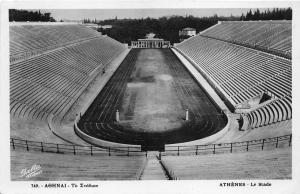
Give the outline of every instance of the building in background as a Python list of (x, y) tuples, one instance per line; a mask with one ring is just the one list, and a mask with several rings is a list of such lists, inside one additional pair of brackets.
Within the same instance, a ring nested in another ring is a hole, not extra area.
[(134, 48), (169, 48), (170, 46), (170, 41), (165, 41), (164, 39), (156, 38), (155, 37), (156, 34), (152, 33), (150, 33), (145, 36), (147, 38), (143, 39), (138, 39), (138, 41), (131, 41), (131, 47)]
[(196, 36), (196, 29), (188, 27), (186, 28), (185, 28), (181, 30), (179, 30), (179, 34), (180, 42), (182, 42), (184, 40), (193, 36)]
[(99, 24), (89, 23), (84, 23), (85, 26), (94, 30), (98, 30), (100, 27), (100, 25)]

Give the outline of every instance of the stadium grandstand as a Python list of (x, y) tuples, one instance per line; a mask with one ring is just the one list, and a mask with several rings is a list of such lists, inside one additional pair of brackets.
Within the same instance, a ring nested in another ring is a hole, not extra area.
[[(81, 24), (58, 22), (11, 22), (9, 27), (10, 63), (10, 122), (11, 180), (154, 180), (213, 179), (292, 179), (292, 158), (291, 154), (292, 134), (292, 23), (288, 21), (226, 21), (221, 22), (170, 48), (132, 48)], [(43, 172), (33, 177), (20, 176), (20, 171), (25, 168), (30, 168), (34, 162), (42, 166)]]
[(220, 39), (224, 41), (233, 42), (237, 44), (242, 44), (243, 46), (247, 46), (262, 50), (266, 50), (266, 52), (273, 52), (278, 55), (282, 54), (287, 57), (291, 57), (292, 52), (291, 21), (278, 21), (255, 21), (241, 22), (237, 21), (219, 22), (219, 25), (202, 33), (203, 36), (212, 37), (216, 39)]

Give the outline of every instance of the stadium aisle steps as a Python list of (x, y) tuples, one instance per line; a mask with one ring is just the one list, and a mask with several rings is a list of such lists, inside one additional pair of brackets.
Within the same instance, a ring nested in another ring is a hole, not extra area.
[(163, 168), (160, 163), (156, 157), (156, 152), (152, 152), (148, 153), (148, 160), (145, 168), (142, 175), (141, 180), (168, 180), (168, 178), (165, 173), (163, 169)]

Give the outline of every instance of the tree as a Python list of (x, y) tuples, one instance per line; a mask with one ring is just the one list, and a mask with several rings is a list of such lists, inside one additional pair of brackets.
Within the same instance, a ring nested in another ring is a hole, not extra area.
[(260, 15), (261, 16), (259, 9), (257, 9), (254, 13), (253, 18), (252, 16), (252, 20), (260, 20), (261, 19)]
[(51, 13), (46, 13), (42, 14), (40, 10), (38, 11), (33, 12), (33, 11), (22, 10), (10, 9), (9, 12), (9, 21), (46, 21), (55, 22), (55, 19), (51, 17)]
[(207, 28), (211, 26), (216, 24), (220, 20), (238, 20), (241, 18), (232, 16), (228, 17), (220, 17), (216, 15), (209, 17), (203, 17), (201, 18), (190, 15), (184, 15), (186, 16), (181, 16), (161, 17), (157, 19), (148, 17), (147, 18), (133, 19), (109, 19), (101, 21), (98, 21), (100, 25), (110, 25), (114, 26), (110, 29), (98, 29), (102, 34), (106, 34), (111, 37), (121, 42), (125, 42), (129, 44), (131, 41), (136, 40), (140, 38), (144, 38), (146, 34), (151, 32), (155, 33), (157, 38), (163, 38), (172, 42), (170, 43), (179, 42), (179, 36), (178, 32), (182, 29), (188, 27), (195, 28), (197, 32), (202, 31)]
[(242, 21), (244, 21), (246, 18), (242, 12), (242, 15), (240, 19)]
[(274, 8), (271, 12), (270, 9), (263, 11), (265, 12), (260, 12), (260, 11), (258, 8), (252, 15), (252, 10), (250, 9), (249, 13), (248, 11), (245, 17), (243, 13), (242, 12), (242, 17), (241, 15), (240, 20), (278, 20), (291, 20), (292, 18), (292, 10), (289, 6), (289, 8)]
[(252, 12), (252, 11), (251, 8), (249, 12), (247, 12), (246, 17), (246, 19), (244, 20), (250, 21), (248, 20), (252, 20), (253, 17)]

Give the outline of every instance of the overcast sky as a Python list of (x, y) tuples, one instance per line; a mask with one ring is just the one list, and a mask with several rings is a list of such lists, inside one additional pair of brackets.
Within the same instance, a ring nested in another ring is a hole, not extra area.
[[(50, 12), (53, 18), (57, 20), (63, 19), (76, 20), (81, 20), (84, 18), (96, 19), (99, 20), (115, 18), (116, 16), (120, 19), (125, 18), (144, 18), (149, 17), (156, 18), (164, 16), (179, 15), (183, 16), (187, 15), (191, 15), (200, 17), (209, 16), (213, 16), (215, 13), (219, 16), (230, 16), (231, 14), (234, 16), (241, 16), (242, 13), (246, 13), (250, 8), (236, 9), (238, 8), (215, 9), (208, 8), (204, 9), (55, 9), (41, 10), (41, 12)], [(263, 11), (266, 9), (261, 9), (259, 10)], [(255, 9), (257, 8), (252, 8)]]

